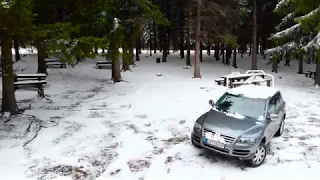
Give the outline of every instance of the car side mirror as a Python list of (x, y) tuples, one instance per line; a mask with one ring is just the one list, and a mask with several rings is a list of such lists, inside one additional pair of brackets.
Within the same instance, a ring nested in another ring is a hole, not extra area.
[(269, 120), (273, 121), (277, 121), (279, 117), (277, 114), (272, 114), (269, 116)]
[(215, 104), (213, 100), (209, 100), (209, 104), (212, 106), (216, 105)]

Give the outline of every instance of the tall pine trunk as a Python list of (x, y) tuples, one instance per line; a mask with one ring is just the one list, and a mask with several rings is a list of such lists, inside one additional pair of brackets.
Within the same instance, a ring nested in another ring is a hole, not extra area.
[(17, 36), (14, 36), (14, 43), (15, 55), (15, 59), (17, 63), (20, 59), (21, 60), (19, 49), (19, 40)]
[(36, 45), (36, 46), (38, 53), (38, 68), (37, 73), (41, 73), (48, 74), (47, 71), (46, 65), (45, 63), (46, 51), (44, 46), (42, 45)]
[(238, 68), (237, 65), (237, 48), (234, 48), (233, 55), (233, 61), (232, 65), (234, 68)]
[(154, 54), (158, 53), (157, 52), (157, 34), (155, 33), (157, 33), (156, 29), (156, 25), (154, 20), (153, 22), (153, 28), (154, 42)]
[(134, 65), (134, 51), (133, 53), (134, 49), (134, 45), (133, 40), (130, 40), (129, 45), (128, 43), (128, 48), (129, 54), (128, 55), (129, 65)]
[(316, 62), (317, 60), (316, 65), (316, 70), (315, 81), (315, 85), (316, 85), (320, 86), (320, 52), (318, 54), (317, 52), (317, 57), (316, 57), (317, 59)]
[(181, 22), (180, 27), (180, 57), (183, 58), (184, 58), (184, 38), (185, 40), (184, 33), (185, 35), (184, 31), (185, 19), (184, 8), (182, 7), (180, 11), (180, 24)]
[(162, 33), (162, 39), (163, 37), (162, 42), (162, 50), (163, 50), (162, 54), (163, 52), (162, 57), (162, 62), (167, 62), (167, 51), (168, 53), (167, 47), (168, 43), (167, 45), (167, 40), (166, 27), (162, 27), (163, 32)]
[(187, 54), (186, 61), (186, 66), (191, 66), (191, 55), (190, 50), (191, 52), (190, 37), (190, 28), (188, 24), (187, 34), (186, 41)]
[(257, 0), (253, 0), (253, 32), (252, 36), (253, 40), (252, 45), (252, 64), (251, 69), (253, 70), (257, 70), (257, 18), (256, 20), (257, 16), (256, 14), (257, 12)]
[(299, 56), (299, 61), (298, 74), (303, 74), (303, 69), (304, 59), (303, 54), (299, 54), (298, 58)]
[(180, 58), (184, 58), (184, 31), (183, 27), (181, 27), (180, 38)]
[(129, 63), (130, 65), (129, 58), (128, 48), (127, 46), (124, 42), (122, 46), (123, 51), (122, 58), (123, 62), (122, 71), (128, 71), (130, 70)]
[(196, 31), (196, 39), (195, 56), (195, 63), (194, 74), (194, 78), (201, 78), (200, 69), (200, 53), (201, 35), (201, 13), (200, 15), (201, 5), (202, 4), (201, 0), (197, 0), (197, 11), (196, 24), (197, 22)]
[(1, 37), (1, 41), (2, 69), (2, 107), (1, 112), (8, 112), (12, 115), (19, 113), (15, 96), (14, 81), (13, 67), (12, 56), (12, 50), (11, 52), (12, 44), (12, 36), (11, 34), (4, 31), (0, 32)]
[(214, 55), (216, 59), (216, 61), (219, 61), (220, 59), (220, 51), (219, 53), (220, 49), (220, 43), (216, 43), (215, 46), (215, 50)]
[(114, 83), (121, 82), (122, 78), (121, 77), (120, 66), (120, 62), (119, 57), (114, 57), (112, 60), (112, 78), (114, 82)]
[(200, 45), (200, 62), (203, 62), (203, 46), (201, 42)]
[(140, 61), (139, 52), (137, 45), (138, 47), (138, 38), (136, 41), (136, 54), (135, 52), (136, 61)]

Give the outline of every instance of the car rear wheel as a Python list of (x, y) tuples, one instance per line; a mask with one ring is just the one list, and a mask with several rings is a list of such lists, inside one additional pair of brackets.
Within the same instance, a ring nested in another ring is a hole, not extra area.
[(263, 143), (261, 143), (258, 147), (255, 154), (253, 158), (249, 160), (246, 160), (247, 165), (251, 166), (252, 167), (258, 167), (262, 164), (263, 164), (264, 161), (266, 157), (267, 153), (267, 149), (265, 144)]
[(275, 135), (276, 136), (278, 137), (282, 135), (284, 131), (284, 129), (285, 123), (284, 118), (281, 122), (280, 126), (278, 130)]

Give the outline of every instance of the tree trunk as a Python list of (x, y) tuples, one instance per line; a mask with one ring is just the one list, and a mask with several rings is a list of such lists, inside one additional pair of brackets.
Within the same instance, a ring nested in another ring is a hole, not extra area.
[(200, 47), (200, 62), (203, 62), (203, 46), (201, 42)]
[(14, 39), (14, 43), (15, 55), (15, 59), (17, 63), (20, 59), (21, 61), (21, 59), (19, 51), (19, 41), (17, 36), (15, 36)]
[(232, 65), (234, 68), (238, 68), (237, 65), (237, 48), (234, 48), (233, 55), (233, 61)]
[(299, 57), (299, 61), (298, 74), (303, 74), (303, 67), (304, 61), (303, 54), (300, 54)]
[(319, 52), (316, 57), (317, 58), (316, 61), (316, 70), (315, 81), (315, 85), (316, 85), (320, 86), (320, 52)]
[(229, 65), (230, 65), (230, 61), (232, 53), (232, 49), (229, 44), (228, 46), (227, 44), (226, 49), (226, 64)]
[(142, 54), (141, 47), (142, 49), (141, 38), (139, 34), (138, 39), (138, 50), (139, 54)]
[(251, 69), (253, 70), (257, 70), (257, 19), (256, 21), (257, 15), (256, 16), (257, 10), (257, 0), (253, 0), (253, 42), (252, 47), (253, 45), (252, 53), (253, 51), (252, 58), (252, 65)]
[(182, 26), (181, 29), (182, 27), (180, 34), (180, 58), (184, 58), (184, 31)]
[(188, 27), (186, 41), (187, 53), (186, 62), (186, 66), (191, 66), (191, 57), (190, 50), (191, 52), (190, 39), (190, 29), (188, 25)]
[(122, 46), (123, 52), (122, 56), (123, 62), (122, 71), (130, 71), (129, 62), (129, 56), (128, 49), (126, 44), (123, 44)]
[(225, 61), (225, 46), (223, 43), (222, 46), (221, 50), (222, 56), (222, 63), (225, 64), (226, 64)]
[(201, 78), (200, 69), (200, 52), (201, 34), (201, 16), (200, 11), (202, 2), (200, 1), (202, 0), (197, 0), (197, 14), (196, 21), (197, 25), (196, 32), (196, 39), (195, 56), (195, 65), (194, 74), (194, 78)]
[(136, 51), (135, 55), (136, 57), (136, 61), (140, 61), (139, 52), (137, 47), (138, 45), (138, 40), (136, 40)]
[(129, 61), (129, 65), (134, 65), (134, 44), (131, 39), (128, 47), (129, 48), (129, 52), (128, 56), (130, 57), (128, 57)]
[(220, 45), (221, 44), (217, 43), (215, 45), (215, 50), (214, 55), (216, 59), (216, 61), (220, 60), (220, 54), (219, 56), (220, 52), (219, 54), (220, 49)]
[(149, 40), (149, 44), (150, 56), (152, 56), (152, 38), (151, 27), (151, 23), (149, 23), (149, 29), (150, 27), (149, 34), (149, 38), (150, 36)]
[(153, 31), (154, 35), (153, 33), (154, 37), (154, 54), (158, 53), (157, 52), (157, 36), (156, 32), (157, 34), (155, 21), (153, 21)]
[(250, 43), (249, 46), (249, 56), (253, 55), (252, 54), (252, 43)]
[(272, 72), (278, 73), (278, 64), (277, 64), (279, 57), (275, 58), (273, 56), (272, 63)]
[(167, 41), (167, 45), (166, 43), (167, 47), (166, 46), (168, 53), (167, 51), (167, 55), (170, 55), (170, 35), (169, 28), (166, 27), (166, 31)]
[(12, 44), (12, 38), (11, 34), (7, 33), (4, 31), (5, 32), (0, 32), (1, 34), (1, 52), (2, 58), (1, 56), (2, 66), (2, 107), (1, 112), (8, 112), (12, 115), (19, 113), (19, 111), (17, 105), (15, 96), (14, 81), (13, 67), (12, 56), (12, 50), (11, 52)]
[(162, 44), (163, 42), (162, 47), (163, 52), (162, 57), (162, 62), (167, 62), (166, 57), (167, 59), (167, 44), (168, 46), (167, 41), (166, 27), (162, 27), (163, 31), (163, 34), (162, 39), (163, 37)]
[(118, 57), (114, 58), (112, 60), (112, 78), (114, 82), (114, 83), (121, 82), (122, 78), (121, 77), (120, 66), (120, 62)]
[(38, 53), (38, 68), (37, 73), (41, 73), (48, 74), (47, 71), (45, 60), (46, 55), (46, 51), (44, 46), (39, 44), (40, 45), (36, 45), (36, 46)]

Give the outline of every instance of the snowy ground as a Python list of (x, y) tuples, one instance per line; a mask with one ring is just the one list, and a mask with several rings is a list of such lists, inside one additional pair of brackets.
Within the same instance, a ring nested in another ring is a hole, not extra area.
[[(62, 178), (70, 179), (79, 176), (85, 176), (89, 179), (122, 179), (126, 178), (135, 179), (171, 178), (178, 179), (193, 179), (197, 178), (218, 179), (222, 178), (231, 179), (248, 178), (252, 179), (287, 178), (319, 178), (320, 156), (320, 91), (313, 86), (313, 80), (297, 73), (297, 62), (292, 62), (292, 67), (284, 67), (282, 62), (280, 66), (279, 73), (275, 75), (277, 88), (281, 89), (288, 106), (286, 129), (282, 137), (273, 139), (270, 144), (270, 150), (264, 165), (258, 168), (244, 168), (241, 161), (194, 148), (190, 142), (190, 133), (196, 118), (209, 109), (208, 99), (216, 100), (226, 89), (215, 84), (213, 80), (231, 72), (235, 70), (216, 61), (204, 54), (204, 61), (201, 65), (201, 71), (202, 79), (192, 79), (193, 69), (183, 69), (185, 61), (178, 58), (178, 53), (169, 55), (167, 63), (156, 64), (156, 55), (147, 58), (145, 54), (141, 55), (142, 61), (137, 63), (138, 67), (132, 68), (132, 72), (121, 73), (126, 82), (115, 85), (109, 82), (111, 71), (94, 69), (94, 60), (89, 60), (73, 68), (61, 69), (49, 69), (48, 83), (44, 88), (47, 99), (38, 99), (36, 91), (24, 90), (17, 90), (16, 95), (19, 107), (31, 107), (22, 115), (12, 117), (8, 123), (6, 118), (0, 119), (0, 179), (37, 178), (43, 179)], [(18, 73), (35, 73), (37, 65), (36, 55), (29, 55), (14, 65)], [(250, 58), (246, 56), (238, 61), (242, 72), (249, 68)], [(260, 59), (259, 64), (260, 68), (270, 72), (270, 68), (265, 65), (266, 61)], [(38, 130), (38, 136), (23, 148), (25, 143), (32, 139)], [(157, 77), (157, 73), (162, 73), (162, 77)]]

